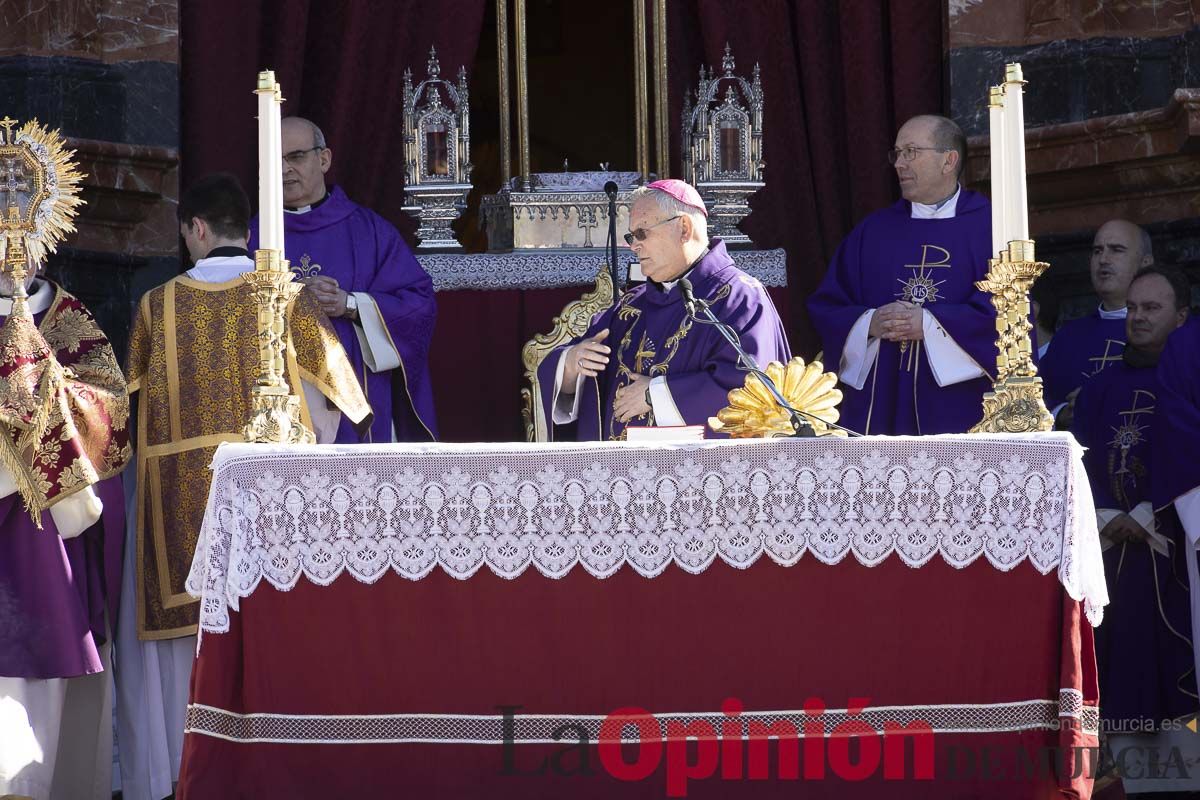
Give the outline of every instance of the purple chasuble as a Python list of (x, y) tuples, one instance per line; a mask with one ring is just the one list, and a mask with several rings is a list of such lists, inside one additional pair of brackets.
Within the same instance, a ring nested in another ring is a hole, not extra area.
[[(902, 200), (865, 218), (842, 242), (818, 290), (809, 298), (808, 307), (823, 344), (823, 362), (828, 369), (838, 371), (849, 332), (864, 313), (898, 300), (914, 303), (930, 311), (955, 342), (991, 377), (996, 369), (996, 316), (988, 294), (975, 288), (974, 282), (985, 278), (991, 248), (990, 205), (982, 195), (962, 188), (953, 219), (912, 219), (910, 202)], [(904, 343), (880, 340), (879, 356), (860, 391), (842, 383), (841, 425), (863, 433), (894, 435), (963, 433), (982, 419), (982, 397), (993, 385), (989, 376), (940, 387), (934, 379), (921, 341)]]
[[(367, 292), (377, 304), (388, 333), (401, 358), (400, 368), (375, 374), (365, 365), (354, 322), (342, 317), (329, 319), (358, 374), (375, 417), (367, 437), (359, 437), (349, 420), (343, 418), (336, 439), (337, 443), (390, 442), (393, 422), (398, 442), (435, 440), (437, 432), (427, 354), (437, 313), (432, 282), (396, 229), (376, 213), (349, 200), (341, 188), (334, 185), (324, 201), (304, 214), (285, 213), (285, 256), (300, 278), (319, 275), (334, 278), (344, 292)], [(257, 249), (258, 218), (251, 221), (250, 251)]]
[(1100, 372), (1110, 365), (1120, 361), (1126, 338), (1126, 319), (1103, 319), (1097, 310), (1088, 316), (1065, 323), (1055, 334), (1039, 366), (1039, 374), (1043, 378), (1044, 400), (1050, 411), (1065, 401), (1069, 393), (1083, 384), (1086, 379)]
[[(103, 671), (98, 648), (107, 640), (106, 620), (115, 626), (119, 597), (124, 539), (125, 507), (120, 478), (115, 476), (92, 486), (104, 509), (100, 520), (80, 535), (65, 541), (59, 536), (49, 510), (41, 514), (42, 529), (37, 529), (17, 492), (0, 500), (0, 677), (40, 679), (75, 677)], [(45, 312), (34, 315), (39, 325)]]
[[(1108, 721), (1175, 718), (1198, 711), (1193, 656), (1189, 642), (1190, 616), (1186, 569), (1180, 549), (1172, 542), (1170, 558), (1155, 551), (1145, 542), (1128, 541), (1110, 546), (1104, 553), (1105, 574), (1111, 601), (1105, 612), (1105, 622), (1095, 631), (1102, 717)], [(1156, 416), (1160, 387), (1154, 365), (1136, 367), (1121, 361), (1086, 380), (1077, 399), (1072, 431), (1086, 450), (1084, 460), (1097, 507), (1128, 511), (1149, 498), (1157, 476), (1151, 468), (1151, 432)], [(1168, 531), (1159, 521), (1159, 532)]]
[[(737, 354), (712, 326), (692, 322), (686, 315), (678, 283), (665, 292), (661, 286), (649, 282), (627, 291), (615, 306), (596, 316), (583, 338), (588, 338), (607, 328), (610, 332), (605, 342), (612, 350), (607, 368), (597, 379), (587, 378), (581, 383), (577, 437), (579, 441), (623, 439), (626, 426), (613, 418), (613, 402), (616, 389), (629, 384), (633, 375), (665, 376), (666, 385), (686, 425), (707, 425), (707, 420), (728, 404), (727, 392), (744, 384), (747, 373), (737, 368)], [(734, 327), (745, 350), (763, 367), (771, 361), (786, 363), (791, 356), (779, 315), (762, 284), (736, 267), (720, 239), (712, 239), (709, 251), (685, 274), (692, 284), (696, 298), (709, 302), (716, 317)], [(538, 369), (541, 393), (547, 419), (552, 420), (553, 387), (560, 353), (580, 338), (548, 354)], [(632, 425), (656, 425), (652, 413), (631, 420)]]
[(1156, 479), (1153, 488), (1153, 500), (1156, 510), (1172, 504), (1176, 499), (1200, 485), (1200, 325), (1189, 321), (1171, 334), (1160, 358), (1156, 374), (1160, 384), (1153, 436), (1153, 463)]

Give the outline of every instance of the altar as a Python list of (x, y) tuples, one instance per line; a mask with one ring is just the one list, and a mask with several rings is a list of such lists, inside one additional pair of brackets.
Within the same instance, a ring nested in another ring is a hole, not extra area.
[(1076, 443), (1064, 434), (713, 441), (686, 445), (546, 444), (324, 446), (224, 445), (218, 452), (205, 520), (188, 585), (203, 609), (177, 797), (779, 797), (796, 795), (838, 797), (1088, 797), (1099, 721), (1092, 633), (1107, 599), (1092, 501)]

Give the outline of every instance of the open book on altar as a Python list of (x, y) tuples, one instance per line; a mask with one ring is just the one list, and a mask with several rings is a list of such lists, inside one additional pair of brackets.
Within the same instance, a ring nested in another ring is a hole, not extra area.
[(705, 428), (701, 425), (691, 425), (689, 426), (631, 426), (626, 428), (626, 440), (632, 443), (699, 441), (704, 439)]

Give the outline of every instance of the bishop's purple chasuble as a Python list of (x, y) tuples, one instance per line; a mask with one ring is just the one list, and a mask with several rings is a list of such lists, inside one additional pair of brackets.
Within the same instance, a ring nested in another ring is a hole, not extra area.
[[(696, 323), (687, 316), (678, 284), (668, 288), (649, 282), (626, 292), (615, 306), (595, 317), (583, 338), (589, 338), (608, 328), (610, 332), (605, 342), (612, 350), (607, 368), (596, 378), (585, 378), (580, 389), (577, 440), (623, 440), (626, 426), (613, 418), (614, 393), (637, 375), (664, 376), (672, 398), (686, 425), (703, 425), (727, 404), (728, 391), (743, 385), (747, 374), (737, 367), (737, 354), (713, 326)], [(712, 239), (709, 251), (686, 274), (697, 298), (709, 302), (716, 317), (734, 328), (744, 348), (762, 367), (772, 361), (784, 363), (791, 357), (784, 330), (774, 305), (762, 284), (736, 267), (720, 239)], [(556, 370), (562, 350), (581, 340), (576, 340), (550, 353), (539, 367), (539, 380), (547, 419), (552, 421)], [(653, 412), (630, 421), (632, 425), (655, 425)]]
[[(376, 213), (349, 200), (340, 187), (333, 186), (325, 200), (305, 213), (285, 213), (285, 256), (300, 278), (319, 275), (334, 278), (345, 292), (367, 292), (377, 305), (391, 343), (400, 356), (400, 367), (377, 373), (367, 367), (354, 322), (346, 318), (329, 319), (355, 368), (374, 414), (373, 424), (366, 438), (358, 436), (349, 420), (343, 418), (336, 439), (338, 443), (391, 442), (393, 424), (398, 441), (435, 440), (437, 432), (428, 362), (428, 354), (436, 313), (432, 281), (394, 227)], [(258, 218), (251, 222), (250, 250), (257, 248)], [(360, 308), (360, 318), (368, 310)]]
[(838, 370), (849, 333), (863, 313), (901, 299), (929, 311), (946, 332), (987, 375), (940, 387), (931, 372), (923, 342), (880, 342), (877, 359), (861, 390), (842, 383), (841, 425), (863, 433), (895, 435), (964, 433), (982, 419), (982, 395), (991, 389), (996, 363), (996, 314), (988, 294), (974, 287), (975, 282), (984, 278), (991, 247), (990, 204), (982, 195), (962, 188), (954, 217), (946, 219), (912, 219), (910, 202), (902, 200), (865, 218), (841, 244), (818, 290), (809, 298), (808, 307), (823, 344), (823, 362), (829, 370)]

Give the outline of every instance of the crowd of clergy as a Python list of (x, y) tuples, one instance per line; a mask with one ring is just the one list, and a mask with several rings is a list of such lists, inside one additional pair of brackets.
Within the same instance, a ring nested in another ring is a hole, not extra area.
[[(62, 367), (50, 400), (107, 452), (107, 471), (37, 516), (24, 507), (18, 486), (41, 472), (38, 464), (0, 464), (0, 797), (107, 798), (117, 785), (126, 800), (157, 800), (171, 795), (179, 771), (190, 673), (196, 648), (197, 602), (184, 589), (207, 499), (208, 466), (219, 443), (241, 440), (259, 367), (255, 304), (242, 274), (252, 269), (258, 226), (241, 185), (227, 173), (194, 182), (179, 203), (180, 231), (193, 266), (140, 298), (126, 354), (115, 354), (83, 305), (50, 281), (32, 274), (28, 285), (40, 359)], [(1182, 272), (1156, 262), (1150, 237), (1132, 221), (1110, 220), (1096, 230), (1089, 268), (1097, 308), (1058, 327), (1039, 324), (1040, 374), (1057, 429), (1071, 431), (1081, 444), (1095, 502), (1111, 603), (1095, 637), (1105, 735), (1146, 735), (1144, 721), (1178, 720), (1200, 712), (1196, 683), (1200, 603), (1197, 543), (1200, 536), (1200, 325), (1189, 321), (1191, 290)], [(959, 126), (942, 116), (918, 116), (903, 124), (887, 157), (897, 173), (902, 199), (865, 217), (842, 242), (806, 307), (820, 337), (824, 363), (841, 377), (841, 425), (865, 435), (924, 435), (967, 432), (981, 418), (982, 398), (996, 374), (995, 309), (976, 283), (985, 276), (992, 243), (990, 201), (960, 184), (967, 143)], [(543, 359), (538, 379), (552, 439), (622, 441), (631, 426), (705, 425), (746, 377), (735, 353), (714, 325), (698, 324), (682, 299), (685, 287), (706, 303), (760, 365), (792, 357), (783, 324), (767, 292), (707, 230), (707, 211), (695, 188), (679, 180), (658, 180), (634, 191), (626, 237), (645, 277), (594, 318), (587, 332)], [(286, 257), (306, 288), (288, 308), (288, 384), (300, 391), (303, 420), (324, 444), (437, 440), (428, 358), (436, 311), (432, 282), (393, 225), (325, 181), (334, 152), (315, 123), (295, 117), (282, 121)], [(9, 316), (14, 286), (0, 284), (0, 313)]]

